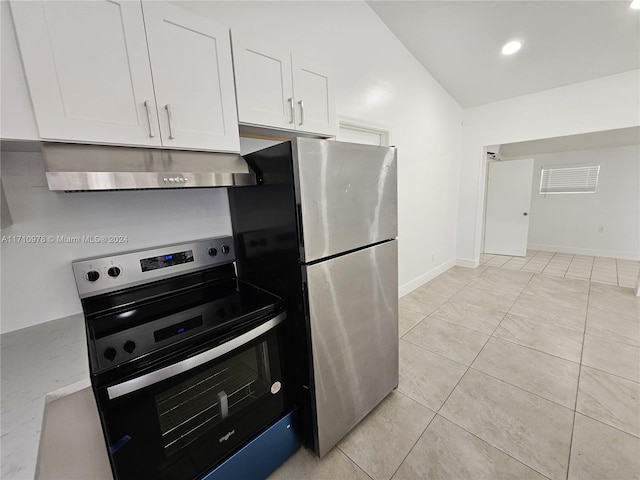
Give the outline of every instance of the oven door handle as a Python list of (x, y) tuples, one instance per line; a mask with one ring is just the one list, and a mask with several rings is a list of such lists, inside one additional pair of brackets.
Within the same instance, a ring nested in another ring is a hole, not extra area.
[(173, 364), (133, 379), (108, 387), (107, 392), (109, 399), (114, 399), (142, 389), (188, 371), (226, 354), (231, 351), (244, 345), (274, 328), (278, 325), (287, 317), (284, 312), (265, 322), (257, 327), (222, 344), (207, 351)]

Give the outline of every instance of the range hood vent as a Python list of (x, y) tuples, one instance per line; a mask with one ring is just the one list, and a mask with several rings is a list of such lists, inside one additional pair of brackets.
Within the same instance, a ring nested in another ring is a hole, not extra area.
[(170, 150), (108, 146), (53, 143), (43, 143), (42, 148), (49, 190), (70, 192), (79, 191), (90, 191), (219, 187), (257, 185), (256, 176), (240, 154)]

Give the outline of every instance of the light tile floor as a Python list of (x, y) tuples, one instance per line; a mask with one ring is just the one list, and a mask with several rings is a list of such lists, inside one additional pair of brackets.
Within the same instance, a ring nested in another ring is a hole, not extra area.
[[(494, 256), (476, 269), (453, 268), (400, 299), (400, 380), (398, 390), (394, 391), (321, 461), (303, 448), (271, 476), (275, 479), (456, 479), (532, 479), (611, 480), (640, 479), (640, 299), (628, 288), (595, 282), (596, 258), (589, 261), (592, 282), (566, 275), (570, 270), (582, 273), (580, 258), (536, 252), (515, 270), (506, 265), (515, 259), (506, 259), (499, 269)], [(558, 271), (565, 269), (565, 277), (544, 273), (553, 262)]]
[(504, 268), (540, 273), (567, 278), (584, 279), (594, 282), (633, 288), (635, 287), (640, 269), (640, 262), (606, 257), (599, 257), (532, 250), (528, 250), (526, 257), (516, 257), (500, 255), (482, 254), (480, 258), (480, 264)]

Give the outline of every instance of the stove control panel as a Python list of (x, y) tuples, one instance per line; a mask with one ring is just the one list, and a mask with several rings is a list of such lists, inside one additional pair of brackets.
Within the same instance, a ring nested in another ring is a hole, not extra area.
[[(88, 297), (192, 271), (233, 262), (235, 261), (233, 237), (229, 236), (221, 236), (180, 244), (169, 245), (145, 250), (131, 251), (109, 256), (76, 261), (72, 264), (77, 287), (81, 298)], [(109, 350), (108, 357), (113, 354)]]
[[(140, 325), (110, 334), (104, 337), (94, 340), (95, 350), (95, 371), (103, 371), (171, 344), (224, 324), (225, 322), (238, 317), (242, 312), (242, 300), (239, 294), (233, 294), (228, 296)], [(123, 312), (124, 316), (130, 312)]]

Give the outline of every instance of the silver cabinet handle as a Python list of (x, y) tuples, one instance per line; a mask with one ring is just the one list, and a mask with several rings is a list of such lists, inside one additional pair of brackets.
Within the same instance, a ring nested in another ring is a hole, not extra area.
[(298, 101), (298, 103), (300, 106), (300, 120), (299, 125), (303, 125), (304, 121), (304, 105), (302, 100)]
[(146, 110), (149, 126), (149, 138), (153, 138), (155, 135), (153, 131), (153, 126), (151, 113), (150, 108), (150, 104), (149, 100), (145, 100), (144, 103)]
[(274, 328), (286, 318), (286, 313), (282, 313), (277, 316), (263, 323), (257, 327), (245, 333), (207, 351), (181, 361), (172, 365), (167, 366), (133, 379), (108, 387), (107, 392), (109, 399), (114, 399), (142, 389), (195, 368), (219, 357), (253, 340)]
[(172, 112), (171, 114), (170, 104), (166, 104), (165, 106), (165, 110), (167, 111), (169, 130), (169, 139), (174, 139), (175, 137), (173, 133), (174, 129), (173, 123)]
[(291, 121), (290, 119), (289, 124), (294, 124), (295, 118), (295, 114), (294, 101), (292, 97), (291, 96), (288, 100), (288, 101), (290, 105)]

